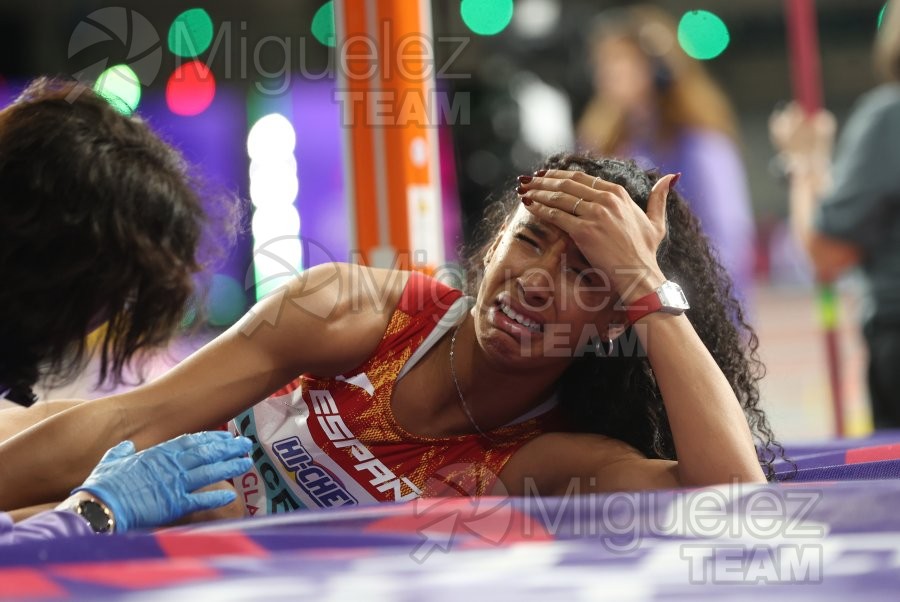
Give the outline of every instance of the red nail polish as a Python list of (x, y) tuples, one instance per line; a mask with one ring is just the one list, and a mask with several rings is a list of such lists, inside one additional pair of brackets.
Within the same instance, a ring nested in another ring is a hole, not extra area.
[(517, 186), (516, 191), (519, 195), (523, 195), (523, 194), (528, 191), (523, 187), (521, 186)]
[(521, 184), (526, 184), (530, 183), (533, 179), (533, 177), (528, 175), (521, 175), (517, 177), (517, 181)]
[(540, 169), (542, 170), (535, 171), (534, 174), (535, 176), (539, 177), (543, 177), (546, 175), (547, 171), (546, 169)]
[(526, 206), (530, 206), (533, 202), (533, 200), (523, 196), (521, 197), (520, 198), (521, 202)]
[(679, 180), (681, 177), (682, 173), (678, 171), (672, 179), (670, 183), (670, 188), (675, 186), (675, 185)]

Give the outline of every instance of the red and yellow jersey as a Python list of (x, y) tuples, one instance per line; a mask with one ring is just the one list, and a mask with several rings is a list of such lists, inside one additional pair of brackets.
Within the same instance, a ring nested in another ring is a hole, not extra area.
[(234, 481), (249, 514), (266, 514), (308, 508), (321, 508), (374, 502), (401, 501), (432, 495), (482, 495), (490, 492), (507, 460), (526, 442), (558, 422), (552, 399), (521, 419), (488, 432), (491, 442), (475, 434), (435, 438), (411, 434), (396, 422), (390, 405), (395, 383), (443, 336), (468, 313), (468, 301), (461, 292), (424, 275), (412, 273), (375, 354), (357, 369), (331, 379), (304, 374), (239, 416), (230, 425), (231, 430), (252, 439), (254, 468)]

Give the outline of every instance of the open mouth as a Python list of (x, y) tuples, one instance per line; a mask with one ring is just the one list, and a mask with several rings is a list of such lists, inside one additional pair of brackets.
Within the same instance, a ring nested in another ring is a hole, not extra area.
[(496, 304), (497, 308), (507, 317), (512, 321), (535, 333), (539, 333), (543, 331), (543, 325), (540, 323), (527, 317), (516, 311), (510, 306), (505, 295), (501, 295)]

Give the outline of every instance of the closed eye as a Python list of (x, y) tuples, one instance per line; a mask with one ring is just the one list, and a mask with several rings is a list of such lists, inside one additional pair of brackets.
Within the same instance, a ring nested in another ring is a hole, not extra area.
[(540, 250), (540, 245), (533, 239), (521, 233), (514, 234), (514, 238), (521, 241), (537, 250)]
[(594, 286), (597, 281), (597, 277), (596, 270), (583, 263), (579, 262), (572, 265), (566, 265), (566, 271), (571, 275), (580, 279), (580, 281), (589, 286)]
[(596, 279), (595, 274), (592, 270), (588, 269), (579, 270), (579, 274), (581, 277), (583, 282), (589, 286), (594, 286), (596, 283)]
[(587, 283), (591, 283), (593, 276), (593, 271), (586, 267), (575, 265), (566, 266), (566, 271), (573, 275), (579, 276)]

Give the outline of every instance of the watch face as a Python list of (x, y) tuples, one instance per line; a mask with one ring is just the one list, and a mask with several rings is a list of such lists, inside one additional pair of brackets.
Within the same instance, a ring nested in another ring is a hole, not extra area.
[(680, 313), (690, 308), (690, 307), (681, 287), (676, 283), (667, 280), (658, 290), (661, 302), (665, 310), (675, 310)]
[(94, 531), (98, 533), (105, 533), (109, 531), (111, 527), (111, 520), (109, 516), (100, 504), (92, 501), (82, 501), (78, 507), (78, 513), (87, 520)]

